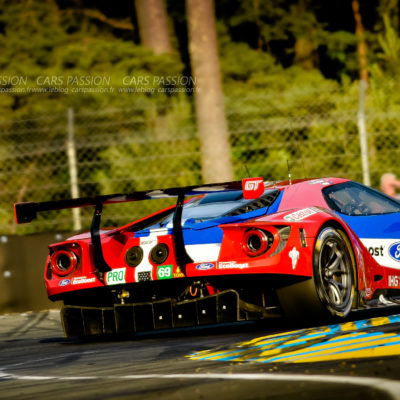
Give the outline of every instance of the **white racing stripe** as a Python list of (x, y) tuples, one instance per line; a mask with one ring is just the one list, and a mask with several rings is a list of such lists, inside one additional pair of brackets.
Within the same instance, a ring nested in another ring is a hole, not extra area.
[(194, 263), (210, 262), (217, 260), (220, 252), (221, 244), (217, 243), (210, 243), (208, 244), (185, 245), (186, 250), (188, 254), (192, 259)]
[(140, 246), (143, 251), (143, 259), (141, 263), (135, 268), (135, 281), (138, 282), (140, 281), (139, 277), (139, 273), (146, 272), (152, 275), (153, 266), (150, 262), (150, 255), (151, 251), (158, 243), (158, 236), (168, 235), (168, 229), (164, 228), (161, 228), (156, 230), (152, 230), (149, 236), (140, 237)]
[(268, 381), (288, 381), (301, 382), (342, 384), (364, 386), (378, 390), (384, 391), (396, 400), (400, 400), (400, 382), (377, 378), (369, 377), (339, 376), (317, 375), (285, 374), (253, 373), (234, 373), (224, 374), (220, 373), (198, 374), (142, 374), (134, 375), (78, 376), (61, 376), (19, 375), (0, 371), (0, 379), (43, 381), (49, 380), (68, 381), (91, 380), (133, 380), (154, 379), (179, 380), (183, 379), (206, 380), (217, 380)]
[[(398, 239), (381, 239), (377, 238), (373, 239), (367, 238), (359, 238), (363, 244), (368, 250), (375, 260), (382, 266), (400, 270), (400, 256), (394, 257), (392, 256), (397, 254), (398, 250), (397, 247), (400, 243)], [(391, 255), (390, 250), (392, 247), (393, 255)]]

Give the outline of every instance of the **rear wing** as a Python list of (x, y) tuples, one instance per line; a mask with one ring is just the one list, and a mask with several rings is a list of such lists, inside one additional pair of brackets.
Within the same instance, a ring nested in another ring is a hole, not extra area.
[(220, 183), (214, 183), (195, 186), (178, 187), (162, 189), (157, 189), (145, 191), (138, 191), (125, 194), (116, 194), (77, 198), (56, 201), (38, 202), (22, 202), (14, 204), (14, 210), (15, 220), (17, 224), (28, 223), (36, 219), (37, 213), (47, 211), (83, 207), (102, 205), (162, 198), (199, 195), (223, 191), (244, 190), (244, 198), (257, 198), (264, 192), (263, 182), (263, 178), (248, 178), (241, 181), (235, 181)]
[(187, 263), (193, 262), (187, 253), (185, 248), (181, 223), (183, 207), (185, 196), (200, 195), (224, 191), (243, 190), (243, 197), (247, 199), (257, 198), (264, 193), (264, 182), (262, 177), (256, 178), (247, 178), (240, 181), (235, 181), (220, 183), (214, 183), (195, 186), (178, 187), (145, 191), (138, 191), (125, 194), (116, 194), (77, 198), (56, 201), (38, 202), (23, 202), (14, 204), (14, 213), (17, 224), (28, 223), (34, 220), (39, 212), (72, 208), (94, 206), (94, 213), (90, 230), (93, 250), (93, 257), (95, 266), (100, 280), (103, 280), (103, 274), (111, 269), (104, 259), (101, 242), (100, 227), (102, 209), (103, 205), (171, 197), (177, 197), (177, 201), (173, 218), (173, 231), (175, 243), (176, 260), (184, 272)]

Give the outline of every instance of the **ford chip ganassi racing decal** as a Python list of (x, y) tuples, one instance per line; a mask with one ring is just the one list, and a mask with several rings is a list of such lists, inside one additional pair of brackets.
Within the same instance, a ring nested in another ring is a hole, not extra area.
[(202, 263), (197, 265), (196, 264), (196, 269), (199, 270), (203, 270), (203, 271), (212, 269), (213, 267), (214, 269), (215, 264), (213, 263)]
[(400, 269), (400, 241), (397, 239), (370, 239), (362, 238), (361, 240), (363, 244), (368, 250), (369, 252), (380, 265), (391, 268)]

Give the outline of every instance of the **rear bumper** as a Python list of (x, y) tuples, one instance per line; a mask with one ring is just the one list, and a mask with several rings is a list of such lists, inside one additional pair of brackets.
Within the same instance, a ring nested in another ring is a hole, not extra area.
[(128, 304), (116, 304), (112, 307), (96, 307), (64, 306), (61, 311), (61, 317), (65, 335), (69, 337), (81, 337), (99, 335), (128, 335), (143, 332), (175, 328), (190, 327), (230, 322), (235, 322), (241, 320), (263, 318), (262, 312), (247, 307), (239, 298), (238, 293), (234, 290), (227, 290), (217, 294), (188, 301), (178, 302), (168, 299), (159, 301)]

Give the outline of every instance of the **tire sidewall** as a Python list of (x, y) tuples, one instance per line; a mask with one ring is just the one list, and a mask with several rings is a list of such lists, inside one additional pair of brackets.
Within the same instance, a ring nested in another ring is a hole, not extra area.
[[(355, 265), (354, 258), (350, 242), (343, 230), (328, 226), (323, 228), (322, 228), (317, 237), (314, 248), (313, 259), (313, 276), (315, 287), (318, 297), (322, 304), (327, 310), (331, 314), (335, 316), (344, 317), (351, 311), (355, 294)], [(327, 299), (326, 291), (323, 284), (322, 269), (320, 266), (321, 251), (327, 242), (333, 240), (340, 244), (345, 250), (346, 263), (349, 263), (350, 273), (348, 276), (349, 281), (349, 292), (346, 302), (341, 306), (332, 305)]]

